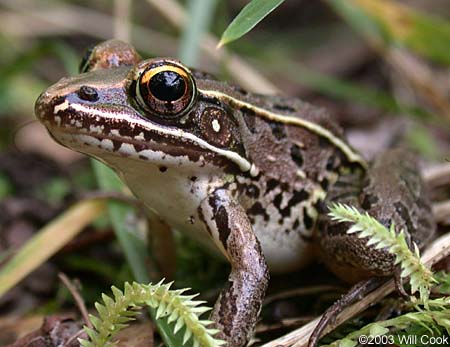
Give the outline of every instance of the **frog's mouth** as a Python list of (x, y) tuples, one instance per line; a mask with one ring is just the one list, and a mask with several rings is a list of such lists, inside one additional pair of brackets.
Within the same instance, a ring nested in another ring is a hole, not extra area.
[(180, 128), (171, 127), (155, 123), (140, 116), (136, 110), (127, 104), (112, 104), (80, 102), (76, 95), (72, 93), (63, 97), (52, 96), (49, 92), (41, 94), (36, 103), (35, 110), (37, 117), (45, 126), (55, 140), (62, 145), (82, 153), (101, 158), (107, 155), (117, 155), (138, 160), (145, 160), (156, 164), (175, 165), (188, 164), (203, 167), (209, 164), (219, 167), (226, 167), (230, 165), (230, 161), (239, 166), (240, 170), (245, 172), (251, 170), (251, 164), (244, 158), (233, 152), (213, 146), (202, 139)]

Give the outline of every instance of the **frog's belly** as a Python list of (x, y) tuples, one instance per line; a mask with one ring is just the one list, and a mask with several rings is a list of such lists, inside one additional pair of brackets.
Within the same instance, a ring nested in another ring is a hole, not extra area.
[(304, 267), (312, 261), (314, 257), (314, 248), (312, 242), (301, 237), (300, 234), (293, 231), (289, 233), (281, 230), (273, 233), (267, 232), (263, 230), (259, 231), (257, 229), (256, 233), (257, 237), (260, 242), (265, 258), (271, 272), (278, 273), (284, 273), (293, 271)]

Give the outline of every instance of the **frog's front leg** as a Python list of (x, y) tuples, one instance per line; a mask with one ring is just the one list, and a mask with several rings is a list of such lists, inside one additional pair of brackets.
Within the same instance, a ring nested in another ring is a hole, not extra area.
[(226, 286), (220, 294), (212, 311), (211, 318), (215, 323), (216, 327), (222, 331), (219, 337), (228, 342), (226, 347), (237, 347), (244, 346), (254, 330), (268, 283), (268, 268), (258, 240), (253, 232), (251, 224), (243, 208), (231, 198), (226, 190), (220, 189), (203, 202), (200, 208), (200, 212), (215, 243), (228, 259), (231, 265), (231, 271)]

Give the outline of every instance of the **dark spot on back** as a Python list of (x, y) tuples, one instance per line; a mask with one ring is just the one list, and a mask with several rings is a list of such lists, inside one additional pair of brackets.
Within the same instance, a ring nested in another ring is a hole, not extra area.
[(329, 157), (328, 157), (326, 165), (326, 169), (329, 171), (332, 171), (335, 167), (335, 159), (336, 157), (332, 155)]
[(165, 166), (160, 166), (159, 169), (160, 172), (166, 172), (167, 171), (167, 167)]
[(246, 193), (249, 197), (253, 198), (257, 198), (259, 196), (260, 192), (257, 186), (253, 185), (248, 185), (250, 186), (246, 186)]
[(273, 201), (274, 204), (277, 209), (279, 210), (281, 206), (282, 198), (282, 193), (280, 193), (276, 195)]
[(319, 139), (319, 145), (321, 148), (325, 148), (329, 146), (329, 140), (322, 136), (320, 136)]
[(278, 140), (282, 140), (280, 139), (286, 138), (285, 126), (283, 124), (276, 122), (270, 122), (268, 123), (271, 129), (273, 136)]
[(314, 221), (308, 214), (308, 213), (306, 209), (307, 208), (303, 208), (303, 220), (304, 224), (307, 229), (311, 229), (313, 227)]
[(277, 187), (279, 183), (279, 181), (275, 179), (270, 179), (267, 181), (266, 188), (266, 194)]
[(293, 228), (294, 230), (298, 228), (300, 223), (299, 220), (300, 219), (296, 219), (294, 223), (293, 224)]
[(378, 202), (378, 197), (372, 194), (366, 194), (364, 197), (362, 204), (361, 202), (361, 206), (364, 210), (368, 210), (372, 207), (371, 206)]
[(247, 211), (247, 213), (251, 215), (261, 215), (263, 216), (265, 221), (269, 220), (269, 217), (267, 213), (260, 202), (255, 202)]
[(396, 202), (394, 204), (396, 212), (398, 213), (406, 225), (407, 231), (409, 234), (414, 233), (415, 229), (411, 220), (411, 216), (410, 215), (407, 207), (401, 202)]
[(302, 167), (304, 162), (303, 157), (301, 152), (300, 147), (294, 144), (293, 146), (292, 144), (290, 151), (292, 160), (298, 165), (296, 166)]
[(309, 195), (305, 190), (302, 190), (298, 191), (294, 191), (293, 195), (289, 201), (286, 207), (280, 211), (280, 212), (283, 217), (287, 217), (291, 214), (291, 210), (294, 206), (307, 199), (308, 199)]
[(195, 182), (197, 179), (197, 177), (195, 176), (193, 176), (189, 179), (193, 182)]
[(294, 113), (292, 112), (296, 112), (296, 109), (288, 105), (282, 104), (281, 104), (275, 103), (277, 104), (273, 104), (273, 108), (276, 110), (287, 112)]
[(321, 187), (326, 191), (329, 185), (329, 181), (325, 178), (324, 177), (320, 183)]
[(243, 118), (246, 125), (250, 132), (254, 134), (256, 131), (256, 119), (255, 112), (252, 110), (246, 107), (241, 107), (241, 110), (243, 114)]

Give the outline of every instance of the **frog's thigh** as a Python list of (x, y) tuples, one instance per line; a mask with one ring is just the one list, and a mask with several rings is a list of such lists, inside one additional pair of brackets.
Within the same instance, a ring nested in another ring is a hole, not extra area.
[[(361, 193), (359, 197), (343, 199), (339, 198), (331, 199), (327, 202), (341, 202), (350, 204), (368, 212), (372, 216), (387, 226), (394, 222), (398, 230), (403, 229), (407, 231), (407, 236), (420, 245), (424, 245), (434, 232), (434, 224), (432, 220), (431, 207), (413, 155), (403, 150), (393, 149), (384, 153), (374, 160), (369, 170)], [(365, 246), (366, 240), (360, 240), (356, 234), (347, 235), (346, 231), (349, 225), (333, 222), (326, 216), (322, 216), (319, 221), (320, 245), (323, 258), (328, 267), (340, 277), (349, 281), (354, 282), (373, 276), (382, 276), (391, 275), (394, 270), (394, 257), (385, 250), (376, 250), (372, 247)], [(335, 192), (331, 192), (330, 196), (346, 196)]]
[(225, 190), (217, 190), (213, 195), (202, 203), (200, 210), (216, 245), (221, 249), (231, 264), (231, 271), (228, 282), (217, 300), (212, 313), (211, 318), (222, 332), (221, 338), (228, 342), (227, 347), (237, 347), (245, 345), (252, 333), (257, 320), (268, 283), (268, 269), (258, 241), (252, 229), (251, 224), (243, 208), (232, 199)]

